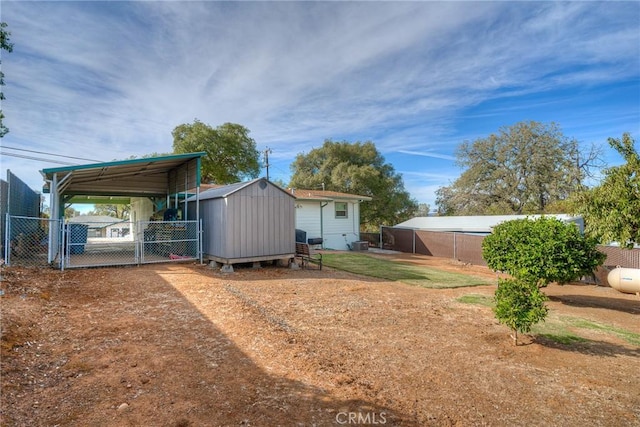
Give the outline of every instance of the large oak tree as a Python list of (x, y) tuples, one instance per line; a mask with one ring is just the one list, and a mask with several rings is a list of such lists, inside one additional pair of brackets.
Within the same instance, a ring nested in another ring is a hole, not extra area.
[(245, 179), (256, 178), (260, 172), (259, 154), (256, 148), (255, 140), (249, 137), (249, 130), (241, 125), (232, 123), (226, 123), (215, 128), (196, 120), (191, 124), (183, 124), (176, 127), (172, 133), (174, 139), (173, 146), (174, 153), (207, 152), (202, 159), (202, 180), (207, 183), (224, 184), (239, 182)]
[(460, 177), (449, 186), (441, 187), (437, 192), (438, 211), (445, 215), (521, 214), (528, 213), (546, 213), (548, 208), (568, 199), (571, 194), (582, 186), (584, 178), (599, 161), (599, 149), (593, 148), (587, 153), (582, 152), (576, 140), (565, 137), (556, 123), (546, 124), (532, 121), (501, 128), (498, 133), (470, 142), (461, 143), (456, 153), (457, 164), (465, 169)]
[(298, 154), (290, 167), (293, 173), (290, 183), (291, 188), (322, 189), (372, 197), (372, 200), (361, 205), (361, 223), (364, 230), (378, 230), (380, 225), (392, 225), (411, 218), (417, 211), (418, 205), (405, 189), (402, 176), (394, 171), (393, 166), (385, 162), (384, 158), (378, 151), (373, 142), (336, 142), (327, 139), (322, 146), (307, 153)]
[(130, 218), (131, 206), (130, 204), (96, 204), (93, 209), (90, 213), (90, 215), (97, 215), (112, 216), (119, 219), (126, 220)]

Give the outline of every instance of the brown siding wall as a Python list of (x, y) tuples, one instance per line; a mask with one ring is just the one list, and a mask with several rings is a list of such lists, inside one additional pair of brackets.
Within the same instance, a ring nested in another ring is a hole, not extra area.
[(414, 230), (410, 229), (406, 229), (382, 227), (383, 249), (389, 249), (409, 253), (413, 253), (413, 240)]
[(628, 250), (610, 246), (598, 246), (598, 251), (605, 253), (607, 257), (604, 263), (605, 266), (619, 266), (627, 268), (640, 268), (640, 249), (634, 249)]
[[(482, 242), (485, 236), (472, 235), (461, 233), (415, 230), (402, 228), (382, 227), (383, 248), (403, 252), (420, 254), (453, 259), (476, 265), (487, 265), (482, 256)], [(628, 250), (610, 246), (598, 246), (598, 250), (608, 255), (603, 266), (619, 266), (627, 268), (640, 268), (640, 249)]]

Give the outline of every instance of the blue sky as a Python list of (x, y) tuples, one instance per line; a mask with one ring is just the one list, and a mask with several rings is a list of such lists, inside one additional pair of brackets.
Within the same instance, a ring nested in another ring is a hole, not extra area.
[[(197, 119), (214, 126), (233, 121), (249, 128), (259, 150), (270, 147), (270, 177), (288, 182), (293, 157), (322, 145), (324, 140), (373, 141), (385, 158), (403, 177), (405, 186), (413, 198), (434, 208), (435, 190), (455, 180), (461, 172), (453, 160), (457, 145), (466, 140), (472, 141), (523, 120), (559, 123), (566, 137), (575, 138), (586, 147), (594, 143), (603, 145), (609, 166), (621, 162), (605, 141), (629, 131), (638, 142), (640, 129), (640, 2), (181, 2), (177, 1), (99, 2), (16, 2), (3, 0), (0, 19), (8, 24), (15, 51), (1, 54), (5, 80), (3, 109), (10, 132), (0, 141), (2, 146), (107, 161), (172, 150), (172, 128)], [(60, 164), (1, 155), (3, 179), (8, 168), (36, 190), (43, 185), (39, 170)], [(3, 147), (2, 153), (28, 154)], [(71, 163), (89, 163), (67, 159)]]

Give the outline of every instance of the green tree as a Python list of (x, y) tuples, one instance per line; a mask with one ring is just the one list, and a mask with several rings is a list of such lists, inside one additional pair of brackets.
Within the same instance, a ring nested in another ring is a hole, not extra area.
[(131, 205), (127, 204), (96, 204), (94, 208), (90, 213), (90, 215), (99, 215), (110, 216), (124, 220), (129, 219), (130, 213)]
[(522, 280), (516, 279), (500, 279), (495, 294), (495, 304), (494, 312), (499, 322), (506, 325), (514, 332), (513, 339), (515, 345), (518, 345), (518, 332), (524, 333), (528, 333), (533, 325), (545, 319), (548, 312), (548, 309), (545, 304), (547, 297), (536, 284)]
[(482, 244), (482, 255), (491, 269), (505, 272), (518, 279), (544, 287), (551, 282), (566, 283), (593, 272), (604, 260), (604, 254), (596, 250), (596, 240), (583, 236), (575, 224), (565, 223), (555, 217), (542, 217), (535, 219), (530, 218), (506, 221), (494, 227), (492, 233), (484, 238)]
[(600, 185), (576, 194), (574, 201), (574, 211), (583, 216), (587, 233), (603, 243), (618, 242), (624, 247), (631, 248), (636, 244), (640, 243), (640, 156), (635, 146), (635, 142), (629, 133), (624, 133), (621, 139), (608, 138), (609, 145), (621, 155), (626, 163), (622, 165), (606, 169)]
[(283, 189), (286, 189), (290, 187), (284, 180), (280, 179), (270, 179), (271, 182), (279, 187)]
[(428, 216), (430, 212), (430, 208), (429, 204), (423, 203), (419, 203), (418, 206), (418, 208), (416, 212), (416, 216), (419, 216), (424, 217)]
[(459, 178), (449, 186), (441, 187), (437, 192), (438, 212), (442, 215), (518, 214), (527, 213), (544, 213), (551, 206), (569, 197), (571, 193), (583, 185), (583, 180), (600, 163), (600, 150), (594, 146), (588, 153), (580, 151), (578, 141), (566, 138), (555, 123), (547, 124), (532, 121), (501, 128), (498, 133), (477, 140), (472, 143), (464, 142), (458, 148), (456, 154), (457, 164), (465, 169)]
[[(13, 44), (9, 40), (10, 32), (6, 30), (7, 23), (3, 22), (0, 22), (0, 59), (1, 57), (1, 51), (4, 50), (8, 52), (13, 52)], [(2, 109), (0, 109), (0, 138), (10, 131), (3, 123), (4, 115)], [(0, 70), (0, 87), (5, 85), (4, 78), (4, 73)], [(0, 91), (0, 102), (5, 99), (5, 97), (2, 91)], [(1, 58), (0, 63), (1, 65)]]
[(207, 183), (228, 184), (241, 181), (246, 178), (257, 178), (260, 172), (259, 154), (257, 150), (255, 141), (249, 137), (249, 130), (239, 124), (227, 123), (215, 128), (196, 120), (191, 124), (183, 124), (176, 127), (172, 133), (174, 139), (173, 146), (174, 153), (206, 152), (206, 154), (202, 159), (202, 180)]
[(81, 213), (72, 207), (66, 207), (64, 211), (64, 218), (67, 219), (72, 218), (76, 216), (79, 216)]
[(500, 280), (495, 295), (496, 306), (494, 310), (497, 319), (511, 328), (514, 332), (514, 342), (517, 346), (517, 332), (528, 333), (532, 326), (546, 317), (548, 310), (545, 305), (546, 297), (539, 288), (551, 282), (565, 283), (591, 273), (604, 261), (605, 255), (597, 251), (595, 241), (582, 235), (575, 224), (565, 223), (555, 218), (542, 216), (535, 220), (530, 218), (507, 221), (496, 226), (490, 235), (484, 238), (482, 245), (483, 257), (491, 269), (509, 273), (514, 279)]
[(294, 188), (311, 189), (323, 188), (330, 191), (336, 191), (372, 197), (372, 201), (361, 204), (361, 225), (363, 230), (378, 230), (380, 225), (392, 225), (410, 218), (416, 213), (418, 206), (405, 189), (401, 174), (396, 173), (392, 165), (385, 163), (384, 157), (377, 150), (373, 142), (336, 142), (327, 139), (322, 147), (311, 150), (308, 154), (298, 154), (291, 166), (293, 174), (289, 185)]

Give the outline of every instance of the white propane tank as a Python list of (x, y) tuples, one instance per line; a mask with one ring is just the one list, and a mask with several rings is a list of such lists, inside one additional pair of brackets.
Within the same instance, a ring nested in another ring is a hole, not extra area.
[(627, 293), (640, 293), (640, 269), (624, 268), (618, 267), (609, 272), (607, 279), (610, 286), (620, 292)]

